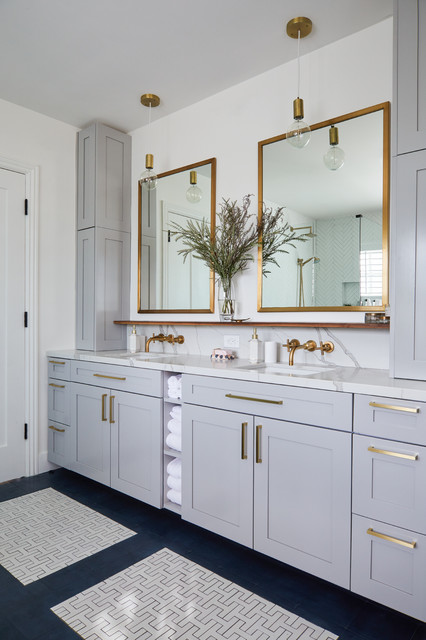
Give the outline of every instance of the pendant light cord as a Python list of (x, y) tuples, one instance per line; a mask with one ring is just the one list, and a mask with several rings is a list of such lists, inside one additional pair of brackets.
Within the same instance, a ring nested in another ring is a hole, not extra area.
[(297, 54), (298, 66), (297, 64), (298, 72), (298, 87), (297, 96), (299, 99), (300, 95), (300, 28), (298, 31), (298, 41)]

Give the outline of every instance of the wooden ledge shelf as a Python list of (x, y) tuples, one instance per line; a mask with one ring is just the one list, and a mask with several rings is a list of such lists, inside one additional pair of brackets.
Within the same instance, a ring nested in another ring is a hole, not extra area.
[(379, 323), (366, 323), (312, 322), (302, 322), (298, 323), (294, 322), (256, 322), (248, 321), (244, 322), (192, 321), (155, 320), (151, 321), (125, 320), (115, 320), (114, 324), (125, 325), (172, 325), (208, 327), (209, 326), (220, 326), (227, 329), (231, 327), (239, 328), (244, 326), (253, 327), (297, 327), (302, 328), (306, 327), (321, 328), (336, 328), (359, 329), (377, 329), (388, 330), (391, 324)]

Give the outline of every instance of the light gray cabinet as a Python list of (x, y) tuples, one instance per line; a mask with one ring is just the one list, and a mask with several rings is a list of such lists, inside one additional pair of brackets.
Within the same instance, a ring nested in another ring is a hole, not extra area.
[(426, 0), (396, 0), (394, 7), (394, 12), (396, 43), (394, 54), (395, 74), (395, 94), (394, 98), (396, 150), (397, 154), (402, 154), (426, 148)]
[(70, 456), (70, 360), (50, 358), (48, 364), (48, 460), (55, 464), (68, 468)]
[(130, 182), (131, 138), (127, 135), (97, 122), (78, 134), (77, 230), (77, 300), (76, 345), (78, 349), (95, 350), (125, 349), (127, 342), (126, 327), (114, 325), (113, 321), (128, 317), (130, 300)]

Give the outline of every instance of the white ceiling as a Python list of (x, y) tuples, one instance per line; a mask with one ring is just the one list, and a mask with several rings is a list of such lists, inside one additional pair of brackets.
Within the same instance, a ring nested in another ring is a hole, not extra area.
[(140, 95), (147, 92), (159, 94), (163, 103), (151, 113), (153, 120), (178, 110), (296, 57), (297, 43), (284, 34), (287, 20), (300, 15), (310, 17), (314, 25), (312, 33), (301, 44), (301, 55), (379, 22), (391, 15), (394, 0), (0, 0), (0, 98), (23, 106), (81, 128), (96, 119), (128, 132), (147, 123), (147, 110), (140, 105)]

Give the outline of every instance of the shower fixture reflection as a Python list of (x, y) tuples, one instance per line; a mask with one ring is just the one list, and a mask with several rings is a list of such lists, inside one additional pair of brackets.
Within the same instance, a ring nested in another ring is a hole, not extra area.
[(303, 278), (303, 267), (307, 264), (313, 260), (313, 264), (317, 264), (321, 261), (318, 257), (313, 256), (305, 260), (301, 258), (297, 259), (299, 281), (298, 304), (299, 307), (304, 307), (305, 305), (304, 287)]
[(303, 236), (305, 236), (309, 238), (313, 238), (317, 236), (317, 234), (313, 232), (313, 230), (312, 226), (308, 226), (294, 227), (290, 226), (290, 230), (291, 232), (304, 229), (309, 229), (309, 232), (303, 234)]

